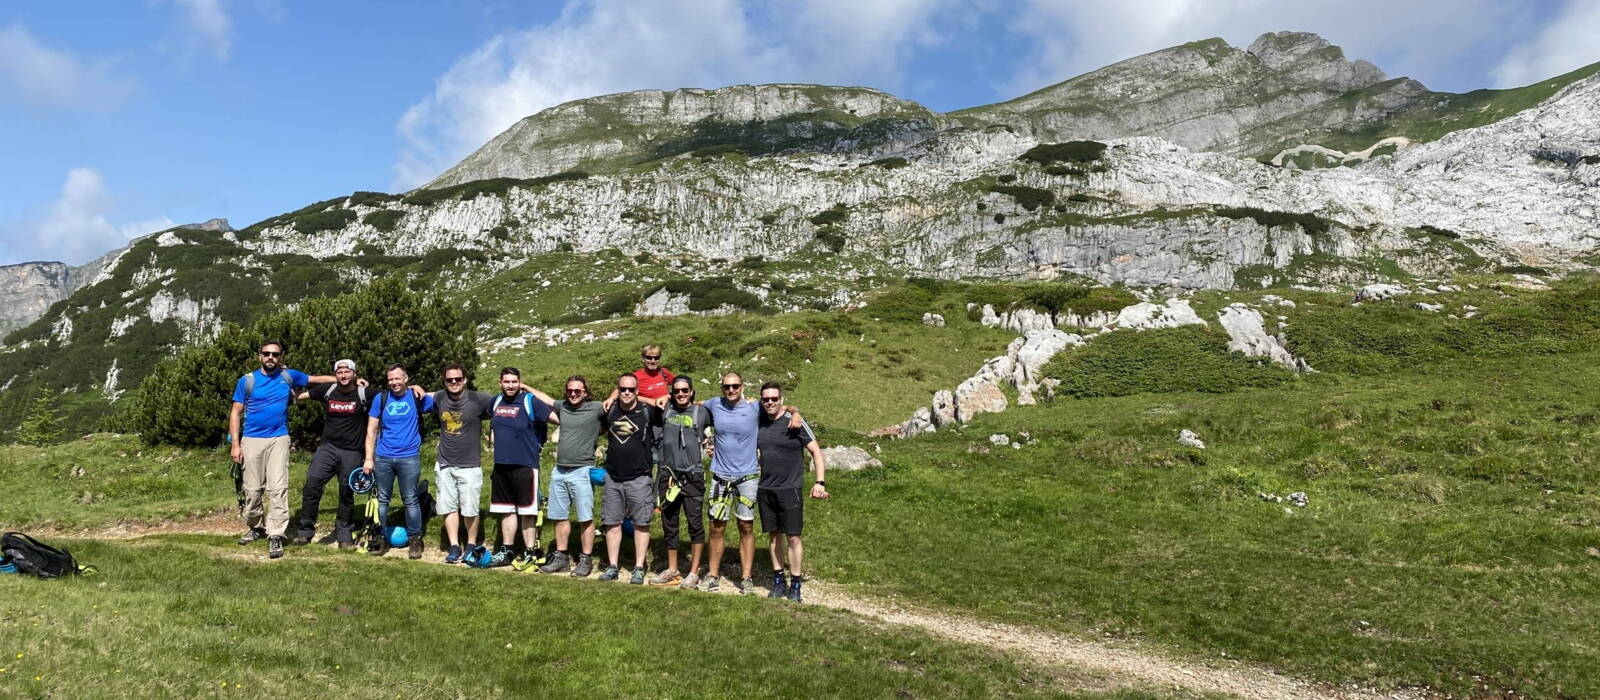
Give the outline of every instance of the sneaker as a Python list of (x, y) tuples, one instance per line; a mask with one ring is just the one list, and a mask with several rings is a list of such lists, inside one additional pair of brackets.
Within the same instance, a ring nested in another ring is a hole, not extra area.
[(421, 559), (424, 553), (425, 545), (421, 538), (420, 536), (410, 542), (409, 546), (408, 557), (413, 560)]
[(489, 568), (495, 568), (507, 566), (512, 562), (512, 553), (509, 549), (501, 548), (495, 551), (492, 556), (490, 561)]
[(290, 541), (290, 544), (296, 546), (302, 546), (310, 544), (311, 540), (311, 536), (302, 535), (298, 535)]
[(607, 565), (598, 579), (602, 581), (616, 581), (619, 577), (619, 567)]
[(336, 532), (330, 532), (315, 542), (321, 545), (332, 545), (338, 543), (338, 536)]
[(593, 567), (592, 556), (588, 554), (580, 554), (578, 560), (571, 573), (572, 577), (584, 578), (588, 577), (592, 572)]
[(798, 576), (791, 581), (788, 591), (787, 598), (791, 602), (801, 603), (801, 589), (802, 581)]
[(706, 584), (705, 591), (709, 593), (714, 593), (719, 591), (719, 576), (709, 575), (706, 578)]
[(644, 567), (641, 566), (633, 568), (629, 583), (635, 585), (641, 585), (645, 583), (645, 571)]
[(447, 564), (455, 564), (460, 563), (463, 555), (463, 548), (459, 545), (452, 545), (448, 547), (447, 555), (443, 561)]
[(770, 599), (780, 599), (785, 597), (788, 585), (785, 575), (781, 572), (775, 573), (772, 587), (767, 597)]
[(681, 579), (679, 572), (675, 569), (667, 569), (657, 574), (649, 580), (650, 585), (655, 586), (667, 586), (677, 584)]
[(536, 553), (531, 550), (525, 550), (516, 556), (511, 565), (514, 571), (521, 572), (525, 572), (531, 569), (535, 568)]
[(738, 590), (740, 594), (754, 594), (756, 591), (756, 586), (752, 578), (744, 578), (738, 585)]
[(251, 544), (266, 537), (267, 535), (265, 529), (257, 527), (258, 528), (251, 528), (238, 539), (238, 544), (242, 546)]
[(698, 586), (700, 582), (700, 578), (697, 573), (692, 572), (685, 577), (684, 577), (677, 587), (681, 590), (695, 590)]
[(273, 536), (268, 538), (268, 550), (269, 558), (274, 559), (281, 558), (284, 553), (284, 538), (281, 536)]
[(571, 566), (571, 560), (565, 552), (558, 551), (552, 554), (549, 561), (538, 569), (541, 573), (548, 574), (556, 574), (568, 570)]

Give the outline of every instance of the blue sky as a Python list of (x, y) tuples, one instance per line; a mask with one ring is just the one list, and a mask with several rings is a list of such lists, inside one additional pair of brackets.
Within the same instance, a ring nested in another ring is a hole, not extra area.
[(138, 235), (179, 223), (226, 217), (237, 227), (314, 201), (358, 190), (402, 191), (432, 176), (524, 115), (570, 99), (624, 90), (789, 81), (873, 86), (944, 111), (1002, 100), (1139, 53), (1215, 35), (1243, 47), (1264, 30), (1312, 30), (1394, 75), (1409, 75), (1440, 91), (1520, 85), (1600, 60), (1600, 0), (1414, 0), (1410, 2), (1227, 0), (781, 0), (568, 0), (564, 2), (293, 2), (289, 0), (150, 0), (143, 2), (7, 3), (0, 13), (0, 200), (0, 265), (41, 258), (80, 264)]

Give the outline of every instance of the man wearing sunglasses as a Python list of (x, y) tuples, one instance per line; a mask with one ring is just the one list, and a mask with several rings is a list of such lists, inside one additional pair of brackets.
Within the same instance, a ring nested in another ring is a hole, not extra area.
[[(652, 344), (641, 347), (641, 357), (643, 367), (632, 372), (638, 382), (637, 400), (663, 409), (670, 398), (669, 387), (676, 375), (662, 366), (662, 352), (659, 346)], [(602, 404), (607, 410), (618, 398), (618, 392), (614, 389)]]
[[(809, 453), (815, 472), (815, 481), (810, 492), (811, 498), (824, 499), (828, 497), (825, 485), (825, 463), (822, 451), (810, 427), (802, 421), (800, 426), (794, 427), (784, 416), (782, 386), (776, 382), (767, 382), (761, 386), (760, 399), (763, 412), (759, 424), (757, 443), (761, 472), (758, 487), (758, 502), (763, 532), (770, 535), (770, 551), (774, 574), (774, 583), (768, 597), (801, 602), (803, 552), (802, 539), (803, 501), (801, 497), (805, 455)], [(788, 582), (783, 561), (787, 558)]]
[(617, 402), (601, 415), (607, 437), (606, 474), (602, 498), (602, 517), (605, 528), (608, 563), (600, 578), (604, 581), (618, 580), (623, 521), (631, 518), (634, 528), (634, 565), (631, 572), (630, 584), (645, 583), (645, 559), (649, 544), (649, 527), (655, 504), (651, 478), (655, 436), (662, 423), (661, 410), (638, 399), (638, 379), (631, 373), (619, 376), (616, 384)]
[[(760, 411), (756, 403), (744, 399), (742, 377), (736, 372), (728, 372), (721, 379), (722, 396), (705, 402), (714, 429), (711, 491), (707, 498), (710, 520), (708, 568), (705, 591), (719, 591), (719, 567), (724, 548), (724, 532), (730, 516), (737, 520), (742, 578), (738, 586), (740, 594), (755, 593), (752, 571), (754, 556), (753, 524), (757, 494), (757, 436)], [(803, 424), (798, 409), (785, 404), (784, 409), (790, 413), (792, 426), (798, 427)]]
[[(651, 585), (664, 586), (678, 584), (681, 589), (691, 590), (697, 587), (700, 579), (698, 574), (705, 543), (703, 512), (705, 480), (703, 459), (709, 442), (710, 414), (706, 407), (695, 403), (692, 378), (680, 375), (672, 380), (670, 391), (671, 398), (664, 411), (656, 481), (656, 490), (668, 563), (667, 568), (648, 581)], [(679, 535), (680, 515), (687, 523), (690, 536), (691, 556), (687, 575), (681, 577), (678, 568), (681, 539)]]
[[(491, 397), (485, 393), (469, 390), (463, 365), (453, 364), (445, 368), (442, 375), (445, 389), (434, 393), (435, 416), (439, 419), (440, 429), (437, 450), (435, 481), (440, 489), (436, 508), (443, 518), (449, 544), (445, 563), (453, 564), (461, 562), (463, 553), (477, 546), (479, 506), (483, 481), (481, 462), (483, 422), (491, 417)], [(461, 542), (462, 534), (457, 528), (465, 530), (465, 546)]]
[[(242, 377), (236, 382), (229, 419), (230, 452), (233, 462), (243, 464), (243, 488), (245, 500), (242, 509), (247, 531), (238, 541), (240, 545), (247, 545), (266, 537), (268, 542), (269, 557), (275, 559), (282, 556), (289, 519), (287, 496), (290, 442), (287, 421), (288, 408), (297, 390), (311, 383), (333, 383), (337, 378), (327, 375), (309, 376), (302, 372), (284, 367), (284, 344), (270, 339), (259, 346), (260, 368)], [(266, 513), (263, 519), (263, 496), (267, 501)]]
[[(592, 558), (595, 536), (593, 518), (594, 494), (590, 471), (595, 465), (597, 443), (601, 429), (602, 404), (591, 400), (586, 378), (580, 375), (573, 375), (566, 381), (563, 400), (556, 405), (557, 421), (561, 427), (556, 456), (556, 465), (552, 471), (546, 517), (555, 521), (553, 552), (549, 561), (539, 569), (542, 573), (555, 574), (571, 568), (571, 575), (580, 578), (590, 576), (593, 568)], [(574, 523), (579, 526), (581, 550), (575, 564), (568, 554), (569, 542)]]

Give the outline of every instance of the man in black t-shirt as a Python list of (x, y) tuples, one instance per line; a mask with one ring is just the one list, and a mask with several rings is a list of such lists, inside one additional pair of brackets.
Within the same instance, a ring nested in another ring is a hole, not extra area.
[(370, 401), (365, 384), (357, 379), (355, 363), (347, 358), (336, 362), (334, 368), (335, 383), (313, 384), (297, 398), (311, 398), (325, 405), (325, 415), (321, 443), (311, 460), (303, 487), (297, 534), (291, 543), (297, 545), (308, 544), (314, 536), (318, 512), (326, 483), (331, 478), (338, 478), (339, 500), (334, 531), (324, 538), (323, 544), (337, 542), (340, 549), (353, 549), (354, 545), (351, 531), (354, 499), (348, 480), (350, 473), (361, 467)]
[[(815, 471), (815, 481), (810, 491), (811, 498), (825, 499), (829, 496), (825, 487), (825, 461), (819, 445), (809, 426), (802, 421), (798, 427), (791, 426), (790, 415), (785, 412), (781, 384), (768, 382), (761, 386), (760, 397), (762, 412), (758, 422), (756, 443), (761, 471), (757, 492), (757, 500), (763, 532), (769, 533), (774, 582), (769, 597), (801, 602), (803, 551), (802, 546), (804, 458), (809, 452)], [(789, 580), (785, 581), (785, 567), (780, 553), (787, 552)]]
[(608, 581), (618, 579), (623, 520), (631, 518), (634, 527), (635, 563), (629, 583), (642, 585), (645, 580), (645, 558), (649, 544), (649, 528), (655, 504), (655, 497), (652, 478), (654, 438), (662, 427), (662, 413), (658, 407), (638, 401), (639, 380), (633, 373), (620, 375), (617, 384), (618, 400), (602, 413), (602, 425), (607, 438), (606, 475), (602, 496), (602, 519), (606, 537), (608, 564), (599, 579)]

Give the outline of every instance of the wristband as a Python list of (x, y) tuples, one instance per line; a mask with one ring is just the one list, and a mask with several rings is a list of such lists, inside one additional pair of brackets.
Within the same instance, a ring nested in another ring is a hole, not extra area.
[(817, 480), (816, 482), (815, 480), (815, 485), (825, 486), (825, 481), (823, 480)]

